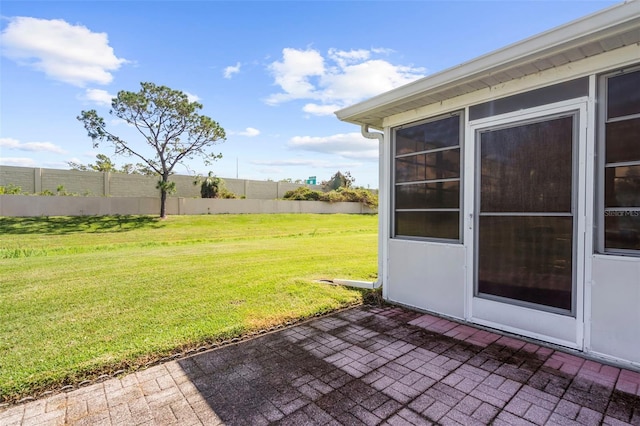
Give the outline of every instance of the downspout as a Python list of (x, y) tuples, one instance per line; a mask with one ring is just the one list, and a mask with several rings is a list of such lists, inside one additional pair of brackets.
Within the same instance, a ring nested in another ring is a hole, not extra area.
[[(375, 282), (340, 279), (334, 279), (332, 284), (369, 289), (376, 289), (381, 287), (383, 283), (383, 279), (382, 277), (384, 260), (381, 255), (382, 251), (383, 241), (382, 225), (379, 219), (378, 232), (378, 278)], [(368, 124), (361, 124), (361, 134), (368, 139), (377, 139), (379, 142), (379, 158), (382, 159), (384, 150), (384, 133), (370, 132)], [(379, 164), (379, 190), (382, 185), (382, 181), (384, 178), (383, 169)], [(380, 189), (378, 195), (379, 199), (382, 195)]]

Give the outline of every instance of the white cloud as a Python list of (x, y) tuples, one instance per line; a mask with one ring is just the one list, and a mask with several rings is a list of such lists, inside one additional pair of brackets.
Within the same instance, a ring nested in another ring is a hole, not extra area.
[(311, 49), (301, 50), (290, 48), (284, 48), (282, 60), (273, 62), (268, 66), (276, 85), (280, 87), (281, 92), (272, 94), (264, 101), (268, 104), (274, 105), (293, 100), (314, 100), (304, 106), (303, 111), (316, 115), (328, 115), (341, 108), (424, 77), (426, 70), (418, 67), (395, 65), (386, 60), (374, 57), (376, 55), (388, 55), (392, 51), (382, 48), (350, 50), (329, 49), (325, 58), (319, 51)]
[(388, 55), (395, 52), (394, 51), (393, 49), (385, 48), (372, 48), (371, 51), (373, 53), (387, 55)]
[(58, 162), (49, 161), (45, 161), (38, 165), (37, 167), (41, 167), (57, 169), (63, 169), (67, 170), (70, 169), (68, 162), (64, 161), (63, 162), (57, 161)]
[(186, 94), (189, 102), (198, 102), (202, 99), (198, 96), (190, 93), (189, 92), (183, 91), (184, 94)]
[(258, 136), (261, 132), (257, 129), (249, 127), (247, 127), (244, 131), (236, 133), (241, 136), (253, 137)]
[(270, 64), (269, 69), (272, 73), (276, 84), (282, 88), (284, 92), (271, 95), (265, 102), (274, 105), (283, 102), (295, 99), (319, 99), (322, 94), (317, 92), (317, 87), (309, 80), (313, 77), (319, 77), (325, 74), (324, 58), (315, 50), (310, 49), (306, 50), (299, 50), (291, 48), (285, 48), (283, 51), (283, 60), (280, 62), (277, 61)]
[(79, 154), (86, 160), (83, 160), (77, 157), (73, 157), (68, 160), (77, 163), (85, 163), (87, 159), (95, 160), (97, 154), (101, 153), (98, 149), (95, 149), (91, 150), (85, 151)]
[(378, 144), (377, 140), (366, 139), (360, 133), (354, 132), (353, 133), (339, 134), (323, 137), (299, 136), (294, 137), (289, 141), (288, 146), (293, 149), (300, 150), (339, 155), (345, 158), (361, 160), (366, 159), (373, 160), (378, 158)]
[[(263, 175), (271, 176), (269, 175), (279, 174), (283, 173), (285, 170), (280, 168), (274, 167), (265, 167), (261, 168), (259, 168), (255, 171)], [(258, 180), (260, 179), (255, 179)]]
[(110, 83), (113, 78), (111, 72), (117, 70), (126, 60), (115, 55), (113, 49), (108, 42), (108, 37), (106, 33), (96, 33), (81, 25), (72, 25), (63, 20), (57, 19), (48, 20), (29, 17), (14, 17), (9, 19), (9, 23), (2, 32), (3, 46), (3, 55), (23, 65), (27, 65), (45, 73), (49, 78), (82, 87), (89, 83), (106, 84)]
[(105, 90), (99, 89), (87, 89), (84, 94), (83, 99), (94, 103), (99, 105), (106, 106), (111, 106), (112, 99), (116, 96), (109, 93)]
[(15, 139), (9, 138), (0, 138), (0, 147), (9, 148), (7, 149), (16, 150), (34, 152), (48, 152), (62, 154), (66, 152), (61, 148), (53, 143), (47, 142), (29, 142), (23, 143)]
[(229, 66), (225, 68), (223, 74), (225, 79), (231, 79), (233, 75), (239, 73), (240, 71), (241, 65), (239, 61), (235, 66)]
[(311, 114), (319, 116), (323, 116), (332, 115), (336, 111), (342, 107), (340, 105), (332, 104), (323, 105), (319, 104), (310, 103), (303, 106), (303, 111)]
[(329, 58), (336, 62), (342, 69), (347, 65), (353, 63), (358, 63), (366, 60), (370, 58), (371, 52), (363, 49), (346, 51), (331, 48), (328, 52)]
[(418, 74), (418, 70), (424, 70), (410, 67), (397, 66), (383, 60), (371, 60), (343, 67), (338, 73), (330, 73), (323, 78), (324, 90), (324, 97), (330, 100), (338, 100), (346, 104), (351, 104), (387, 91), (411, 82), (423, 76), (423, 74)]
[[(106, 90), (100, 89), (86, 89), (84, 94), (78, 98), (92, 102), (99, 105), (106, 106), (111, 106), (112, 99), (116, 97), (116, 95), (110, 94)], [(186, 95), (189, 102), (198, 102), (202, 99), (198, 96), (193, 94), (186, 91), (182, 91)]]
[(282, 166), (304, 166), (319, 167), (323, 167), (331, 163), (324, 161), (305, 159), (289, 159), (287, 160), (254, 160), (249, 163), (257, 165)]
[[(250, 164), (277, 167), (300, 167), (323, 168), (328, 169), (360, 166), (362, 164), (353, 162), (347, 163), (337, 163), (333, 161), (304, 159), (285, 159), (283, 160), (258, 160), (250, 161)], [(277, 169), (281, 171), (283, 169)]]
[(0, 164), (11, 166), (24, 167), (35, 167), (36, 163), (33, 159), (29, 158), (13, 157), (0, 157)]
[(132, 128), (136, 127), (131, 123), (128, 123), (128, 122), (122, 119), (118, 118), (112, 118), (107, 122), (111, 125), (116, 126), (124, 126)]

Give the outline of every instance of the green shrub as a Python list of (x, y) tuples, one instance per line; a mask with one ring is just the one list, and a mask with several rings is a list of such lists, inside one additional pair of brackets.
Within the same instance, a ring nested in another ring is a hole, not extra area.
[(322, 192), (310, 189), (306, 187), (299, 187), (294, 190), (288, 191), (285, 193), (283, 198), (289, 200), (315, 201), (336, 202), (359, 202), (371, 208), (377, 208), (378, 204), (378, 195), (369, 190), (361, 188), (356, 189), (343, 187), (327, 192)]
[[(202, 180), (201, 185), (200, 192), (202, 198), (215, 198), (218, 196), (219, 188), (221, 183), (221, 179), (213, 175), (212, 172), (209, 172), (208, 176)], [(197, 180), (193, 182), (197, 185)]]
[[(65, 185), (58, 185), (56, 189), (56, 193), (51, 195), (66, 196), (79, 196), (79, 194), (77, 193), (68, 192), (64, 186)], [(48, 195), (50, 194), (45, 194)]]
[(292, 200), (311, 201), (317, 201), (321, 199), (322, 193), (318, 191), (309, 189), (308, 187), (299, 187), (294, 190), (287, 191), (284, 195), (284, 199)]
[(355, 193), (349, 196), (356, 199), (353, 201), (358, 201), (364, 204), (369, 207), (374, 208), (378, 208), (378, 197), (377, 193), (367, 189), (361, 188), (356, 189), (351, 189), (345, 190)]
[(200, 192), (202, 198), (212, 198), (235, 199), (239, 197), (236, 194), (226, 189), (224, 180), (215, 176), (213, 172), (209, 172), (207, 177), (203, 178), (199, 176), (193, 181), (194, 185), (201, 184)]
[(12, 185), (14, 184), (10, 184), (5, 187), (6, 186), (0, 186), (0, 195), (17, 195), (22, 194), (22, 190), (20, 186)]
[(224, 187), (224, 182), (222, 182), (220, 186), (217, 194), (217, 198), (228, 199), (236, 199), (238, 198), (237, 194), (234, 193), (228, 190)]
[(338, 192), (334, 190), (335, 191), (330, 191), (322, 194), (320, 200), (333, 203), (334, 202), (339, 202), (343, 201), (343, 199), (342, 195)]

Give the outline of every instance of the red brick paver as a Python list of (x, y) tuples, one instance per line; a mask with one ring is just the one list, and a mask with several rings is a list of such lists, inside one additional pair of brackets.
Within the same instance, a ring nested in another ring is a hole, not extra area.
[(640, 425), (640, 373), (611, 366), (512, 337), (396, 307), (373, 308), (361, 307), (341, 312), (251, 340), (163, 364), (122, 377), (23, 404), (0, 408), (0, 425), (251, 425), (431, 425)]

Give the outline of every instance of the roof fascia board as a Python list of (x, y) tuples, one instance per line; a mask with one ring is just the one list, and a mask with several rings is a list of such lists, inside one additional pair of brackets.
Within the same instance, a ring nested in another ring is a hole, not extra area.
[(489, 75), (520, 62), (530, 61), (534, 57), (540, 57), (595, 40), (622, 31), (640, 20), (640, 1), (632, 0), (611, 7), (539, 34), (477, 58), (392, 90), (362, 102), (335, 112), (339, 120), (357, 122), (349, 119), (372, 110), (390, 106), (399, 101), (408, 101), (436, 88), (441, 90), (473, 80), (482, 75)]
[(490, 99), (500, 98), (547, 86), (551, 84), (563, 82), (617, 68), (628, 66), (637, 63), (640, 56), (640, 44), (634, 44), (558, 67), (547, 70), (535, 75), (531, 75), (507, 82), (497, 87), (481, 89), (440, 102), (405, 111), (387, 116), (383, 121), (381, 127), (393, 127), (428, 118), (440, 113), (444, 110), (449, 111), (459, 110), (474, 104), (485, 102)]

